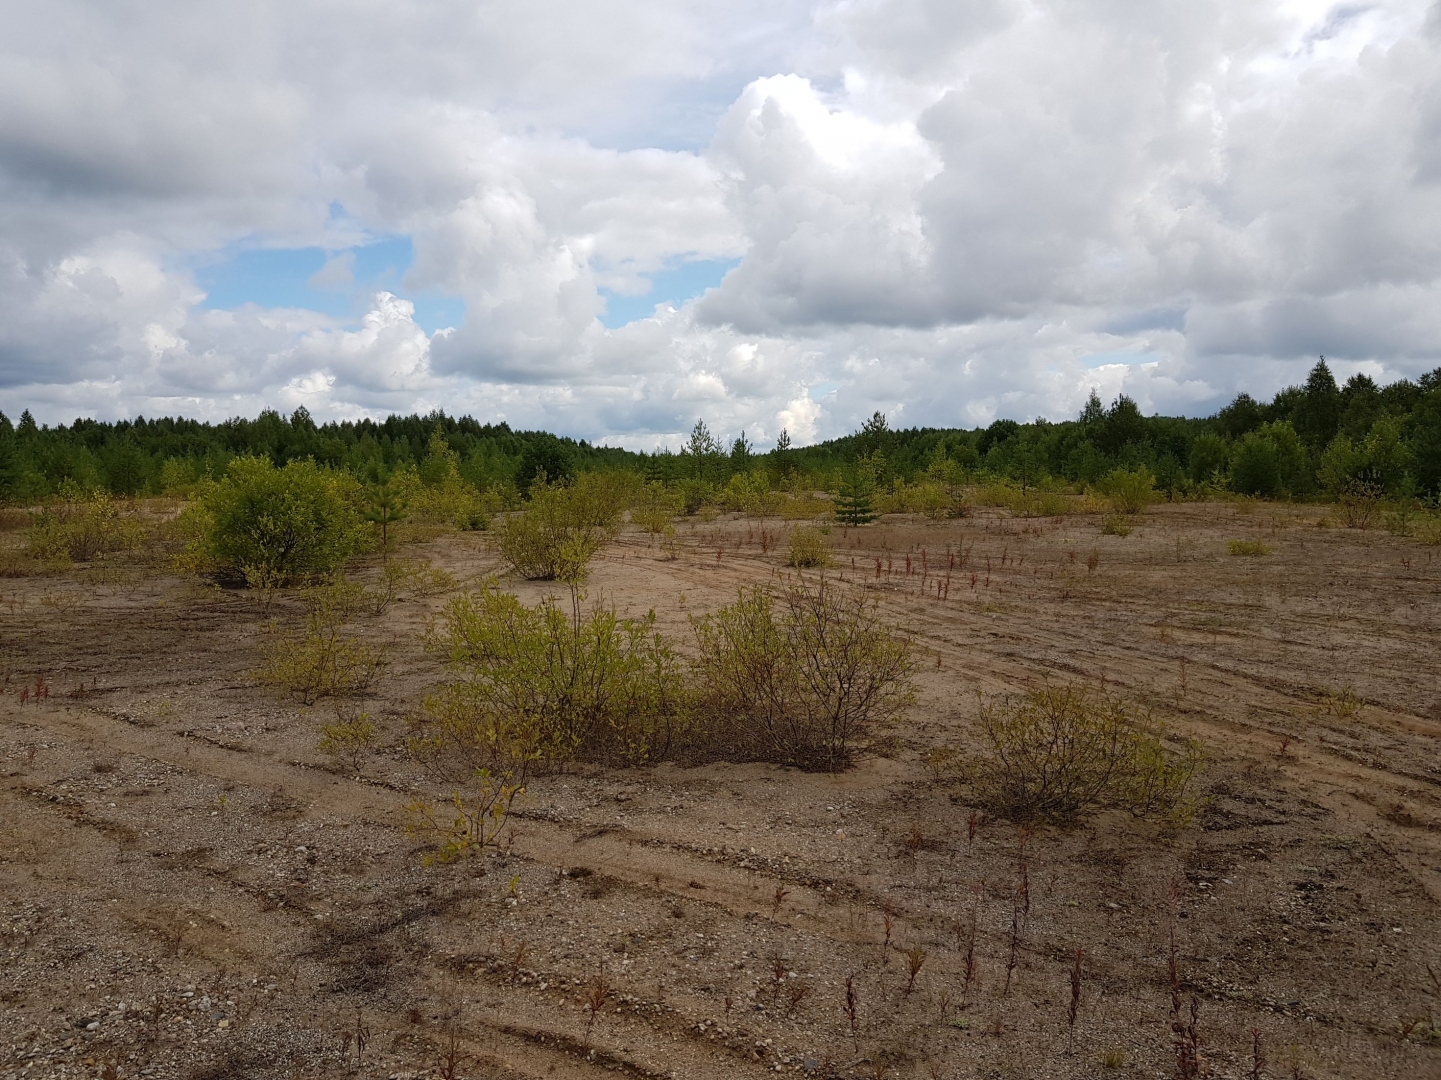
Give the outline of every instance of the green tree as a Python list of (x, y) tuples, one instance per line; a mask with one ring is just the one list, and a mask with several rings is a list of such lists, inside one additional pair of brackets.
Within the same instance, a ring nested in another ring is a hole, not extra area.
[(1292, 424), (1297, 433), (1308, 446), (1318, 451), (1329, 444), (1339, 430), (1343, 396), (1323, 355), (1310, 372), (1291, 415)]
[(1232, 489), (1244, 494), (1271, 497), (1302, 493), (1309, 487), (1306, 451), (1293, 427), (1287, 420), (1265, 424), (1244, 436), (1233, 448), (1230, 465)]
[(838, 521), (847, 526), (861, 526), (875, 521), (878, 516), (873, 507), (874, 478), (864, 463), (856, 463), (844, 472), (835, 500), (835, 513)]
[(389, 527), (404, 520), (406, 516), (407, 503), (391, 471), (382, 466), (376, 472), (374, 481), (368, 485), (366, 493), (367, 500), (365, 519), (379, 527), (383, 557), (388, 559), (389, 547)]

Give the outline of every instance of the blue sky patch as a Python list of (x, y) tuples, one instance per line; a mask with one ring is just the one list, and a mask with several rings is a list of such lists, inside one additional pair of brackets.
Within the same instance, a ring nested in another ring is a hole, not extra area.
[(658, 304), (666, 302), (677, 305), (702, 294), (708, 289), (718, 286), (725, 274), (740, 263), (736, 260), (690, 260), (649, 275), (650, 290), (642, 296), (622, 296), (605, 289), (600, 292), (606, 303), (606, 309), (601, 318), (602, 324), (611, 329), (616, 329), (638, 319), (650, 317)]
[(375, 291), (385, 290), (415, 303), (415, 322), (428, 333), (447, 326), (460, 326), (466, 308), (463, 299), (430, 291), (413, 291), (403, 288), (403, 278), (414, 259), (410, 237), (390, 237), (342, 251), (328, 251), (322, 247), (290, 248), (241, 248), (219, 261), (196, 268), (195, 280), (207, 293), (203, 308), (223, 311), (251, 303), (264, 307), (286, 307), (313, 310), (354, 324), (365, 314)]

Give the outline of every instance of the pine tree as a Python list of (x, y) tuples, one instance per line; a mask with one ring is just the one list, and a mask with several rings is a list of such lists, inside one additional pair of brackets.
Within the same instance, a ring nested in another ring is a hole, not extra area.
[(860, 468), (851, 468), (840, 483), (835, 502), (837, 520), (848, 526), (858, 526), (871, 523), (879, 516), (874, 510), (871, 500), (872, 486), (869, 478)]

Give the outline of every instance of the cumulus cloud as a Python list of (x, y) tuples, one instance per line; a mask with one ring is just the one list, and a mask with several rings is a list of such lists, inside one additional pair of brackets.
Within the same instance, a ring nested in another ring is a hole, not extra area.
[[(983, 424), (998, 416), (1073, 415), (1093, 387), (1163, 411), (1207, 411), (1241, 388), (1264, 394), (1299, 378), (1315, 352), (1386, 379), (1441, 364), (1441, 3), (1387, 0), (1360, 7), (1311, 0), (1069, 3), (1064, 0), (833, 0), (829, 2), (576, 4), (571, 0), (355, 8), (343, 19), (313, 0), (231, 6), (170, 0), (122, 9), (85, 0), (17, 0), (13, 21), (31, 28), (0, 46), (0, 389), (8, 412), (30, 405), (43, 419), (167, 412), (215, 417), (303, 403), (320, 418), (439, 408), (637, 446), (674, 445), (700, 414), (721, 434), (806, 441), (850, 430), (877, 408), (901, 424)], [(415, 262), (343, 319), (307, 306), (209, 308), (191, 269), (245, 244), (329, 251), (310, 287), (342, 294), (363, 287), (354, 248), (373, 238), (409, 236)], [(606, 296), (647, 297), (652, 277), (689, 260), (736, 261), (717, 288), (615, 330), (601, 323)], [(429, 334), (418, 325), (414, 297), (455, 296), (466, 312), (452, 329)]]

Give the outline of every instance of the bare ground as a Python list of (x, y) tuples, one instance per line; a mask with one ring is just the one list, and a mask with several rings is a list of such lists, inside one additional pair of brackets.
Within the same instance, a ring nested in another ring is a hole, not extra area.
[[(5, 581), (0, 593), (0, 1040), (0, 1076), (248, 1077), (444, 1075), (441, 1058), (454, 1044), (462, 1077), (756, 1077), (783, 1071), (849, 1077), (1160, 1077), (1177, 1075), (1168, 961), (1174, 933), (1183, 1021), (1195, 997), (1202, 1069), (1214, 1077), (1250, 1077), (1258, 1037), (1267, 1077), (1403, 1078), (1441, 1076), (1441, 918), (1441, 560), (1435, 550), (1380, 533), (1316, 527), (1320, 509), (1193, 503), (1153, 510), (1130, 537), (1100, 536), (1096, 519), (902, 521), (832, 535), (845, 583), (869, 588), (916, 641), (923, 661), (918, 703), (886, 749), (835, 777), (753, 765), (609, 771), (578, 769), (531, 784), (505, 850), (456, 866), (425, 867), (401, 827), (410, 797), (441, 794), (399, 750), (406, 715), (442, 674), (417, 637), (444, 597), (410, 598), (363, 626), (390, 657), (384, 685), (369, 704), (391, 744), (356, 775), (316, 751), (317, 728), (332, 712), (278, 701), (249, 676), (268, 619), (297, 620), (296, 601), (199, 588), (173, 577), (84, 573)], [(1013, 824), (973, 817), (965, 789), (931, 775), (921, 757), (938, 744), (975, 748), (968, 726), (979, 698), (1049, 681), (1078, 681), (1132, 697), (1205, 746), (1207, 803), (1193, 826), (1172, 837), (1120, 815), (1022, 838)], [(627, 533), (596, 564), (591, 593), (686, 639), (688, 617), (727, 602), (742, 584), (785, 578), (778, 523), (724, 520), (683, 528), (678, 560)], [(447, 537), (418, 551), (467, 581), (495, 568), (483, 537)], [(1272, 555), (1229, 556), (1231, 539), (1263, 539)], [(1068, 1017), (1076, 949), (1083, 977), (1074, 1027)], [(978, 926), (972, 982), (964, 978), (972, 913)], [(845, 1011), (847, 977), (857, 998), (854, 1028)]]

